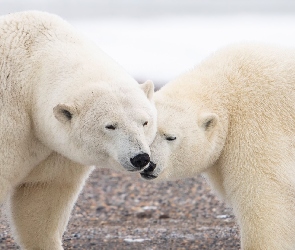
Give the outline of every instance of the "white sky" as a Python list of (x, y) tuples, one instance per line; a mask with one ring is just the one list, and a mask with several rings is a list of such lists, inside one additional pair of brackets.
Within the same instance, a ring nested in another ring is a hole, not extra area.
[(118, 18), (91, 20), (77, 20), (72, 22), (76, 27), (93, 40), (106, 52), (122, 65), (127, 71), (137, 79), (141, 80), (152, 79), (155, 83), (162, 84), (172, 79), (181, 73), (191, 68), (211, 53), (221, 47), (232, 43), (250, 41), (269, 43), (294, 47), (295, 45), (295, 15), (288, 15), (266, 14), (262, 15), (254, 14), (240, 14), (238, 15), (216, 15), (182, 16), (171, 16), (151, 18), (135, 19)]

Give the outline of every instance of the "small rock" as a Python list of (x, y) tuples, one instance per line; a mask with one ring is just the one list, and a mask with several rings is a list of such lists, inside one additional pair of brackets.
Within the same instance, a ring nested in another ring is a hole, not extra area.
[(163, 214), (159, 216), (159, 219), (168, 219), (171, 217), (167, 214)]

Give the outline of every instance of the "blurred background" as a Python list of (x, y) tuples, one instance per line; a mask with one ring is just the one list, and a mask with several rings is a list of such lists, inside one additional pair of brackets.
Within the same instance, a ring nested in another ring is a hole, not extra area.
[(271, 43), (288, 46), (295, 46), (295, 1), (291, 0), (82, 0), (0, 0), (0, 15), (23, 10), (39, 10), (51, 12), (59, 15), (66, 19), (94, 41), (120, 64), (133, 76), (141, 82), (151, 78), (159, 86), (171, 80), (181, 73), (191, 68), (211, 53), (222, 46), (236, 42), (253, 41)]

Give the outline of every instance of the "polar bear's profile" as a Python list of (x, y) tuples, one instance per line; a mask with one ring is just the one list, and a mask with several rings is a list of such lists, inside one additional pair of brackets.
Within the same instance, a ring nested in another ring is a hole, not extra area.
[(212, 185), (215, 191), (231, 205), (239, 223), (241, 234), (242, 249), (252, 250), (281, 249), (295, 249), (295, 91), (295, 50), (255, 44), (243, 44), (228, 47), (217, 52), (192, 70), (182, 75), (165, 86), (155, 94), (155, 102), (158, 112), (158, 132), (151, 147), (152, 156), (150, 166), (140, 174), (147, 179), (172, 180), (195, 176), (200, 173), (204, 174)]
[(92, 165), (132, 171), (142, 170), (148, 164), (150, 155), (149, 145), (153, 140), (156, 130), (156, 110), (151, 101), (153, 93), (153, 83), (149, 81), (140, 85), (109, 57), (93, 44), (75, 32), (70, 25), (55, 15), (33, 11), (7, 15), (0, 18), (0, 139), (1, 143), (0, 158), (0, 203), (7, 201), (13, 228), (19, 244), (25, 249), (62, 249), (61, 239), (75, 201), (85, 181), (92, 169)]

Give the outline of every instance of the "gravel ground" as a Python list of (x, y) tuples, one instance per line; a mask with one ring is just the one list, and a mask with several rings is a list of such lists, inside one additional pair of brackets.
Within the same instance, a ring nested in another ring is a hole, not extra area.
[[(66, 232), (64, 236), (64, 249), (98, 249), (127, 250), (138, 249), (142, 250), (163, 249), (198, 249), (223, 250), (240, 249), (238, 228), (231, 210), (222, 203), (211, 193), (210, 188), (202, 177), (195, 178), (174, 182), (159, 183), (159, 184), (143, 181), (138, 175), (127, 175), (103, 169), (97, 169), (92, 174), (79, 198), (74, 210)], [(0, 249), (19, 249), (14, 243), (6, 223), (3, 219), (0, 223)]]

